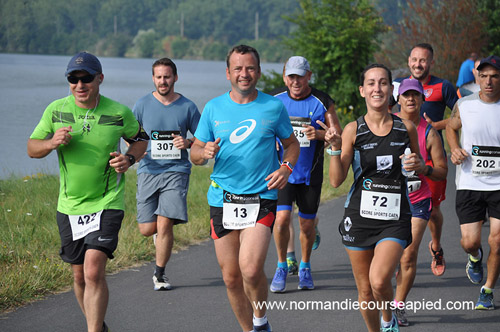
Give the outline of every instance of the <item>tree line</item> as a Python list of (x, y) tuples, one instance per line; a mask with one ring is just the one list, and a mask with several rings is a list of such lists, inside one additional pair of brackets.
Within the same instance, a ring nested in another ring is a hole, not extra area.
[[(455, 83), (461, 62), (473, 51), (483, 56), (491, 54), (500, 55), (500, 24), (500, 0), (417, 0), (405, 1), (383, 0), (256, 0), (252, 1), (234, 0), (205, 1), (199, 0), (88, 0), (84, 2), (73, 0), (2, 0), (0, 4), (0, 52), (70, 55), (82, 50), (88, 50), (100, 56), (157, 57), (167, 56), (172, 58), (216, 60), (224, 60), (227, 51), (232, 45), (243, 43), (256, 47), (264, 62), (283, 62), (292, 54), (305, 56), (311, 64), (314, 86), (330, 94), (336, 101), (340, 119), (344, 124), (362, 114), (364, 106), (358, 92), (359, 74), (369, 62), (381, 62), (394, 70), (397, 76), (405, 74), (410, 47), (423, 41), (432, 44), (435, 51), (435, 64), (431, 73)], [(267, 90), (282, 84), (281, 73), (274, 73), (263, 78), (261, 88)]]
[[(408, 74), (408, 58), (411, 47), (422, 42), (430, 43), (434, 49), (434, 63), (431, 74), (444, 78), (455, 84), (461, 63), (474, 51), (483, 57), (493, 54), (500, 55), (500, 24), (500, 0), (432, 0), (386, 1), (356, 0), (352, 1), (336, 0), (299, 0), (300, 12), (287, 18), (298, 26), (284, 42), (296, 54), (305, 56), (310, 62), (314, 77), (314, 86), (327, 92), (335, 99), (340, 120), (344, 124), (355, 119), (364, 112), (364, 105), (358, 92), (359, 76), (363, 68), (371, 62), (378, 62), (386, 65), (393, 71), (395, 78)], [(281, 73), (274, 73), (273, 77), (263, 81), (266, 85), (281, 84)]]
[[(298, 9), (298, 1), (260, 0), (249, 1), (233, 0), (204, 1), (200, 0), (89, 0), (84, 2), (75, 0), (5, 0), (0, 2), (0, 52), (46, 54), (72, 54), (84, 49), (106, 56), (154, 57), (166, 53), (175, 58), (191, 58), (220, 59), (227, 51), (227, 45), (232, 45), (243, 40), (256, 40), (264, 46), (276, 46), (282, 36), (289, 35), (294, 25), (282, 18), (282, 14), (289, 14)], [(272, 60), (281, 60), (274, 55), (265, 54)]]

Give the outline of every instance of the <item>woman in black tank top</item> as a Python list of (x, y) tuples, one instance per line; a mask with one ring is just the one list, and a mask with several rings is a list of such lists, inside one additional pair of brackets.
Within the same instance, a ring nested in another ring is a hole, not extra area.
[(390, 114), (388, 104), (393, 89), (391, 73), (384, 65), (373, 64), (366, 67), (361, 76), (360, 94), (365, 99), (367, 111), (365, 115), (347, 125), (341, 136), (336, 133), (335, 129), (324, 126), (326, 131), (325, 140), (332, 146), (326, 150), (331, 156), (329, 172), (330, 182), (334, 187), (340, 186), (346, 178), (351, 164), (353, 168), (355, 179), (347, 200), (344, 218), (338, 227), (351, 263), (357, 287), (361, 313), (369, 332), (385, 331), (389, 332), (399, 331), (397, 321), (392, 313), (393, 290), (391, 280), (405, 247), (411, 243), (411, 216), (405, 178), (401, 171), (401, 158), (406, 147), (410, 147), (412, 153), (404, 168), (419, 173), (424, 172), (425, 168), (420, 156), (416, 127), (411, 122), (399, 118)]

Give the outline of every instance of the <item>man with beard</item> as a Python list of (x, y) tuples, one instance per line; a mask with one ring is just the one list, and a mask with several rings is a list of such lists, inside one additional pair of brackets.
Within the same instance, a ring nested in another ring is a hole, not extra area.
[(174, 239), (173, 226), (177, 224), (187, 223), (187, 196), (191, 164), (188, 159), (187, 149), (191, 147), (193, 140), (186, 138), (188, 129), (193, 135), (197, 127), (200, 118), (200, 114), (195, 104), (184, 96), (174, 91), (174, 85), (178, 79), (176, 66), (169, 58), (163, 58), (156, 61), (152, 67), (152, 79), (156, 90), (139, 99), (133, 109), (134, 114), (141, 125), (151, 137), (147, 152), (141, 160), (137, 171), (138, 175), (137, 194), (137, 218), (140, 232), (145, 236), (155, 235), (156, 257), (156, 265), (153, 277), (154, 290), (168, 290), (172, 288), (165, 274), (165, 267), (170, 257)]
[[(445, 129), (448, 119), (444, 119), (444, 115), (446, 107), (453, 108), (458, 98), (455, 88), (449, 81), (439, 78), (430, 74), (430, 70), (434, 64), (434, 52), (432, 46), (426, 43), (422, 43), (414, 46), (411, 50), (408, 60), (408, 66), (411, 74), (410, 78), (417, 79), (423, 86), (425, 97), (425, 101), (421, 108), (420, 113), (433, 128), (437, 130), (442, 138), (442, 129)], [(432, 194), (432, 208), (428, 226), (431, 232), (431, 240), (429, 244), (429, 249), (432, 256), (431, 269), (434, 275), (441, 276), (445, 271), (446, 267), (440, 240), (442, 231), (443, 220), (443, 216), (440, 209), (441, 202), (445, 200), (446, 183), (446, 179), (441, 181), (434, 181), (426, 177), (427, 181), (430, 187)], [(404, 79), (409, 77), (405, 77), (394, 80), (394, 97), (397, 98), (399, 83)], [(433, 167), (432, 160), (426, 160), (426, 164)]]

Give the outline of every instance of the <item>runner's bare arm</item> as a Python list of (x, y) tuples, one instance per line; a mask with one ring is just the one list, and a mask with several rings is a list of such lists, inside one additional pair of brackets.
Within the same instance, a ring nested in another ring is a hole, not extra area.
[[(405, 169), (409, 171), (414, 171), (418, 174), (422, 174), (426, 171), (425, 162), (421, 155), (419, 146), (417, 129), (412, 121), (406, 119), (402, 119), (407, 129), (408, 134), (410, 139), (410, 148), (412, 152), (406, 159), (405, 165)], [(402, 159), (403, 155), (400, 156)]]
[(447, 141), (450, 147), (451, 155), (451, 160), (453, 164), (458, 165), (462, 163), (468, 156), (466, 151), (460, 147), (459, 142), (459, 131), (462, 126), (459, 109), (456, 103), (451, 114), (450, 119), (446, 128), (446, 135)]
[[(288, 162), (292, 165), (295, 165), (298, 159), (300, 152), (300, 145), (293, 133), (287, 138), (281, 140), (284, 149), (283, 162)], [(288, 178), (291, 174), (288, 168), (283, 166), (277, 170), (267, 176), (265, 180), (268, 181), (268, 189), (280, 189), (284, 188), (288, 181)]]
[(320, 121), (316, 122), (326, 130), (325, 137), (325, 141), (333, 147), (330, 148), (334, 151), (341, 151), (339, 155), (331, 155), (329, 173), (330, 183), (333, 187), (337, 188), (343, 183), (347, 176), (350, 164), (351, 164), (354, 152), (353, 148), (356, 131), (356, 122), (352, 122), (347, 125), (341, 135), (340, 135), (334, 127), (328, 127)]
[(28, 155), (32, 158), (43, 158), (49, 154), (52, 151), (58, 148), (62, 144), (68, 144), (72, 137), (69, 133), (72, 131), (72, 126), (58, 128), (55, 133), (51, 136), (45, 139), (29, 139), (27, 145), (27, 151)]
[[(432, 180), (437, 181), (446, 179), (447, 174), (448, 170), (445, 154), (441, 138), (435, 129), (431, 128), (428, 134), (426, 143), (428, 152), (430, 156), (433, 163), (433, 167), (432, 171), (427, 169), (424, 174)], [(430, 171), (431, 171), (431, 175), (427, 175)]]
[(207, 163), (209, 159), (213, 159), (220, 150), (219, 144), (222, 139), (218, 138), (213, 142), (208, 142), (206, 143), (194, 138), (194, 141), (191, 147), (191, 152), (190, 154), (191, 162), (196, 165), (203, 165)]
[[(325, 115), (325, 123), (327, 127), (334, 127), (337, 132), (341, 136), (342, 130), (335, 109), (335, 104), (332, 104), (328, 109)], [(306, 131), (302, 131), (306, 133), (307, 138), (310, 140), (320, 140), (325, 141), (325, 137), (326, 130), (318, 130), (311, 126), (304, 126), (306, 127), (310, 127), (314, 129), (314, 132), (309, 131), (311, 130)]]

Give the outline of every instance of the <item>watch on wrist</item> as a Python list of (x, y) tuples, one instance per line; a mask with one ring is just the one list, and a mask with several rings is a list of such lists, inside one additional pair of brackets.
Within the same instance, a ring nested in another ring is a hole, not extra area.
[(136, 160), (134, 156), (131, 154), (127, 154), (129, 153), (125, 154), (125, 156), (127, 156), (129, 160), (130, 165), (131, 167), (134, 163), (135, 165)]
[(426, 168), (425, 176), (429, 177), (430, 176), (432, 175), (433, 171), (433, 167), (429, 165), (427, 165)]
[(286, 161), (285, 161), (280, 165), (286, 167), (287, 167), (287, 168), (290, 172), (291, 174), (293, 171), (293, 167), (290, 162)]

